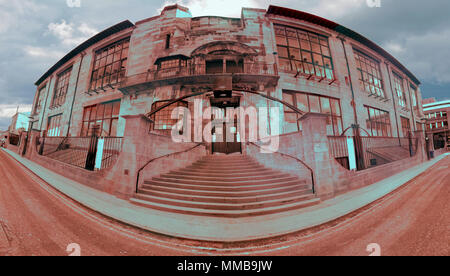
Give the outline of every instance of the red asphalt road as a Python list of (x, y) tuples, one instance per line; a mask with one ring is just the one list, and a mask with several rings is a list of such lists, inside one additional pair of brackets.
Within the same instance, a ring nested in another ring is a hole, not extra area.
[(66, 251), (68, 245), (74, 243), (80, 244), (82, 256), (99, 255), (158, 255), (235, 255), (239, 254), (264, 255), (370, 255), (366, 250), (368, 244), (375, 243), (380, 245), (382, 255), (450, 255), (450, 156), (444, 159), (400, 189), (369, 206), (344, 218), (315, 229), (268, 240), (236, 244), (220, 244), (181, 240), (142, 231), (111, 220), (84, 208), (53, 189), (5, 153), (0, 150), (0, 255), (70, 255)]

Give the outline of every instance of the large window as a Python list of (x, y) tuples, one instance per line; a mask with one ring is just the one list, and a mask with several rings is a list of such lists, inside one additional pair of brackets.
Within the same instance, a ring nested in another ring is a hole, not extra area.
[(117, 130), (120, 108), (120, 101), (115, 101), (113, 102), (103, 103), (92, 106), (87, 107), (84, 109), (83, 122), (81, 136), (92, 136), (94, 127), (99, 129), (97, 134), (101, 136), (117, 136)]
[(402, 129), (403, 137), (407, 137), (408, 135), (411, 131), (410, 120), (408, 118), (402, 117), (401, 117), (401, 125)]
[(38, 114), (40, 111), (41, 110), (44, 98), (46, 86), (45, 86), (40, 89), (39, 89), (35, 104), (33, 114)]
[(65, 101), (68, 89), (72, 68), (69, 68), (63, 72), (58, 75), (57, 81), (55, 86), (55, 90), (52, 102), (51, 107), (54, 107), (61, 106)]
[(52, 137), (57, 137), (61, 136), (61, 122), (62, 114), (57, 115), (53, 116), (52, 116), (48, 118), (47, 131), (47, 136)]
[(403, 84), (403, 78), (398, 75), (399, 74), (393, 73), (394, 77), (394, 90), (396, 93), (398, 100), (399, 107), (400, 106), (406, 108), (407, 106), (406, 95)]
[(290, 71), (295, 71), (307, 74), (315, 75), (322, 78), (326, 78), (330, 80), (334, 80), (333, 65), (329, 45), (327, 37), (298, 29), (275, 25), (276, 39), (280, 64), (280, 69)]
[[(155, 123), (151, 123), (151, 130), (171, 130), (174, 125), (179, 121), (180, 116), (185, 115), (182, 113), (180, 113), (175, 117), (179, 119), (172, 119), (172, 113), (175, 108), (180, 107), (188, 107), (188, 103), (183, 101), (173, 104), (163, 109), (152, 115), (150, 119)], [(152, 111), (168, 103), (170, 101), (160, 101), (153, 103), (152, 107)]]
[[(325, 114), (329, 115), (327, 122), (327, 134), (337, 136), (341, 135), (343, 131), (342, 114), (340, 105), (340, 101), (337, 99), (321, 96), (310, 94), (293, 92), (289, 91), (290, 92), (283, 92), (283, 101), (284, 101), (292, 105), (305, 112), (312, 112)], [(298, 115), (291, 109), (285, 106), (285, 121), (288, 123), (296, 123), (298, 119)], [(301, 124), (300, 127), (301, 130)]]
[(359, 76), (360, 86), (368, 93), (377, 95), (377, 96), (385, 98), (381, 73), (379, 62), (372, 58), (362, 53), (355, 49), (354, 52), (356, 59), (357, 68), (359, 72)]
[(366, 110), (368, 115), (368, 120), (366, 121), (367, 125), (367, 129), (371, 135), (371, 136), (375, 136), (392, 137), (392, 131), (390, 117), (389, 113), (385, 111), (378, 109), (372, 107), (366, 106)]
[(412, 105), (415, 110), (419, 109), (418, 108), (418, 103), (417, 88), (415, 86), (411, 85), (410, 84), (410, 89)]
[(128, 38), (119, 41), (114, 43), (108, 46), (103, 49), (96, 52), (95, 57), (94, 67), (91, 78), (90, 89), (93, 90), (101, 89), (108, 86), (112, 86), (118, 83), (122, 80), (125, 75), (126, 68), (128, 55), (129, 43), (130, 39)]

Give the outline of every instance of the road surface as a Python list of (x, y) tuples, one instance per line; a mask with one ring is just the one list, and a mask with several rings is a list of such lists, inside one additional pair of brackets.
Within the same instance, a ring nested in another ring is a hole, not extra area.
[[(142, 231), (111, 220), (83, 207), (56, 191), (17, 162), (4, 152), (0, 150), (0, 255), (52, 255), (65, 256), (79, 253), (84, 256), (95, 255), (177, 255), (234, 255), (239, 254), (262, 255), (357, 255), (368, 256), (367, 245), (378, 244), (382, 255), (450, 255), (450, 155), (400, 189), (365, 208), (346, 217), (318, 228), (264, 241), (227, 245), (181, 240)], [(79, 245), (80, 253), (77, 246), (67, 251), (69, 244)]]

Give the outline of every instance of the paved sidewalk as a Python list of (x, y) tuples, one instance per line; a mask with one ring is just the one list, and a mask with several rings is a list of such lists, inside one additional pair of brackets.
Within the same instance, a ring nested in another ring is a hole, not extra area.
[(311, 207), (279, 214), (247, 218), (232, 219), (228, 218), (214, 218), (175, 214), (158, 211), (134, 205), (128, 201), (117, 198), (109, 194), (87, 187), (44, 168), (8, 150), (2, 149), (50, 185), (69, 197), (87, 207), (107, 216), (134, 226), (154, 232), (172, 236), (205, 241), (230, 242), (245, 241), (282, 235), (317, 226), (336, 219), (359, 209), (390, 193), (425, 171), (433, 165), (450, 155), (447, 153), (425, 163), (407, 170), (370, 186), (353, 191)]

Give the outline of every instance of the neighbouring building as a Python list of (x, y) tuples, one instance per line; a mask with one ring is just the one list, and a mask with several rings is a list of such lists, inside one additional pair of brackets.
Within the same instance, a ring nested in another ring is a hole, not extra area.
[(29, 118), (31, 114), (30, 112), (18, 112), (12, 117), (12, 121), (11, 124), (9, 128), (9, 132), (17, 135), (20, 133), (18, 132), (26, 131), (28, 130), (29, 122)]
[[(243, 8), (240, 18), (211, 16), (193, 17), (188, 8), (176, 4), (164, 8), (161, 14), (135, 23), (124, 21), (94, 36), (70, 52), (46, 72), (36, 83), (37, 88), (31, 118), (31, 128), (35, 133), (46, 134), (48, 144), (52, 137), (67, 137), (55, 141), (53, 150), (41, 149), (41, 154), (66, 159), (71, 154), (56, 153), (71, 147), (65, 144), (79, 136), (124, 137), (123, 151), (112, 173), (115, 177), (105, 177), (112, 183), (102, 189), (131, 197), (138, 191), (138, 200), (150, 200), (155, 208), (170, 210), (175, 205), (192, 208), (194, 214), (209, 201), (208, 214), (215, 208), (257, 210), (254, 200), (244, 201), (259, 194), (266, 200), (270, 210), (285, 210), (296, 207), (310, 193), (296, 190), (312, 183), (312, 193), (320, 197), (327, 197), (385, 177), (399, 166), (386, 167), (369, 177), (337, 166), (341, 165), (348, 169), (355, 168), (351, 146), (344, 136), (365, 137), (355, 141), (358, 161), (357, 168), (361, 170), (413, 156), (412, 134), (422, 130), (423, 115), (420, 81), (393, 56), (365, 37), (339, 24), (311, 14), (273, 5), (266, 9)], [(230, 108), (256, 107), (268, 118), (258, 126), (264, 125), (266, 135), (280, 137), (279, 150), (271, 155), (260, 155), (255, 148), (261, 144), (246, 141), (253, 129), (242, 129), (225, 121)], [(179, 131), (189, 139), (202, 131), (212, 119), (224, 120), (207, 131), (213, 138), (209, 141), (194, 141), (176, 144), (168, 137), (179, 120), (193, 127), (191, 131)], [(261, 186), (222, 185), (213, 191), (211, 187), (195, 189), (201, 182), (222, 181), (260, 181)], [(231, 202), (241, 202), (245, 207), (215, 205), (224, 201), (212, 195), (227, 197), (232, 195), (248, 196)], [(205, 112), (209, 106), (219, 111), (205, 116), (196, 122), (188, 113)], [(73, 151), (78, 166), (83, 167), (87, 156), (79, 153), (81, 145)], [(333, 138), (338, 146), (332, 154), (339, 163), (330, 158), (328, 140)], [(272, 173), (258, 163), (277, 170), (292, 173), (295, 177)], [(213, 159), (216, 153), (234, 154), (228, 159)], [(232, 141), (221, 140), (225, 133), (231, 133)], [(102, 179), (92, 177), (93, 186), (98, 186)], [(167, 171), (174, 174), (149, 180)], [(375, 146), (363, 153), (361, 148), (368, 147), (368, 141)], [(170, 172), (197, 161), (185, 170)], [(275, 197), (268, 188), (278, 189)], [(114, 154), (110, 152), (105, 157), (109, 158)], [(218, 176), (211, 181), (210, 175)]]
[(450, 118), (448, 114), (450, 114), (450, 100), (438, 101), (434, 99), (424, 99), (423, 104), (423, 108), (426, 120), (426, 132), (429, 138), (433, 141), (434, 149), (441, 149), (447, 147), (450, 143), (450, 130), (449, 128)]

